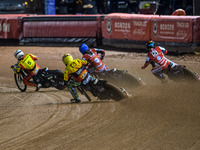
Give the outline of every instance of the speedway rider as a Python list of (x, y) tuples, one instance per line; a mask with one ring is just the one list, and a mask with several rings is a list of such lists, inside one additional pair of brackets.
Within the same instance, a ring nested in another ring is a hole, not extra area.
[[(111, 70), (102, 62), (103, 57), (104, 59), (105, 54), (105, 50), (101, 49), (95, 49), (97, 48), (90, 49), (85, 43), (83, 44), (79, 47), (79, 51), (83, 54), (83, 60), (87, 60), (90, 64), (93, 68), (94, 66), (95, 72), (100, 72), (107, 71)], [(100, 52), (101, 56), (99, 57), (98, 55)]]
[(66, 66), (64, 74), (64, 80), (67, 81), (68, 88), (70, 92), (73, 97), (74, 98), (70, 100), (72, 104), (73, 103), (77, 103), (81, 102), (81, 101), (77, 92), (75, 88), (77, 86), (81, 85), (81, 84), (85, 86), (91, 81), (95, 81), (95, 79), (91, 76), (89, 74), (87, 69), (88, 62), (86, 60), (74, 59), (73, 61), (73, 58), (71, 54), (67, 53), (63, 55), (62, 60), (63, 62)]
[(168, 59), (163, 55), (166, 54), (167, 54), (167, 50), (164, 48), (160, 46), (156, 46), (154, 41), (149, 41), (146, 43), (146, 47), (148, 51), (149, 51), (147, 55), (145, 64), (140, 68), (144, 69), (150, 64), (151, 64), (153, 68), (152, 68), (151, 72), (159, 79), (164, 83), (168, 81), (167, 80), (163, 74), (163, 72), (166, 73), (169, 68), (173, 68), (176, 67), (177, 64)]
[[(36, 87), (36, 91), (38, 91), (41, 87), (42, 86), (39, 82), (39, 80), (37, 76), (38, 71), (39, 73), (40, 68), (35, 62), (35, 60), (38, 60), (38, 57), (32, 54), (26, 54), (26, 56), (22, 50), (16, 50), (14, 53), (14, 55), (18, 61), (17, 64), (11, 66), (11, 67), (16, 74), (19, 73), (21, 68), (25, 70), (28, 74), (28, 76), (26, 76), (23, 80), (24, 84), (32, 86), (35, 86)], [(29, 81), (32, 77), (34, 81), (34, 82)]]

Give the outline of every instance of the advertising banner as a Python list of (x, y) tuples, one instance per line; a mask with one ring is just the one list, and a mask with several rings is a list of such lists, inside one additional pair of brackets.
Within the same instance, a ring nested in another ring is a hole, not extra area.
[(126, 14), (122, 14), (119, 13), (115, 14), (111, 14), (106, 16), (104, 22), (102, 30), (103, 34), (103, 38), (110, 39), (124, 39), (140, 41), (149, 40), (150, 38), (150, 26), (151, 28), (150, 20), (152, 16), (150, 15), (142, 15)]
[(193, 22), (193, 18), (181, 17), (180, 15), (177, 19), (177, 16), (162, 16), (160, 17), (153, 17), (152, 20), (151, 35), (151, 39), (155, 41), (174, 42), (192, 42), (192, 36)]

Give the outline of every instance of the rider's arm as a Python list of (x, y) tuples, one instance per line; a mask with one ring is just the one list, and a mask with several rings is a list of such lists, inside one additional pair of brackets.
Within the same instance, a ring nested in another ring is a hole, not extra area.
[(142, 67), (142, 69), (145, 69), (149, 64), (149, 62), (145, 62), (145, 63)]
[(85, 66), (88, 65), (88, 61), (86, 60), (80, 60), (81, 63), (83, 63), (81, 64)]
[(32, 54), (29, 54), (33, 60), (38, 60), (38, 57)]
[(163, 54), (167, 54), (168, 51), (164, 48), (160, 46), (159, 47), (163, 53)]
[(145, 64), (140, 68), (145, 69), (150, 63), (150, 58), (147, 56)]
[(105, 50), (103, 49), (95, 49), (95, 50), (97, 53), (98, 55), (100, 53), (101, 54), (100, 59), (102, 60), (104, 58), (105, 54)]
[(19, 71), (20, 72), (21, 67), (17, 64), (19, 63), (16, 64), (11, 66), (11, 67), (13, 70), (16, 75)]
[(153, 68), (156, 67), (155, 62), (154, 61), (150, 61), (150, 65), (151, 64)]
[(64, 75), (64, 80), (67, 81), (68, 81), (70, 76), (69, 75), (68, 71), (66, 69)]
[(19, 62), (18, 65), (19, 66), (24, 69), (26, 69), (23, 64)]

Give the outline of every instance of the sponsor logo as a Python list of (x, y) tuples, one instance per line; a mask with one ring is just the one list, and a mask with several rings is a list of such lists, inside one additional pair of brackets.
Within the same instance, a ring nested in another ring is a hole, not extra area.
[(155, 57), (159, 54), (158, 53), (155, 49), (150, 53)]
[(131, 24), (128, 22), (115, 22), (114, 25), (114, 31), (116, 32), (120, 32), (125, 33), (126, 32), (130, 32)]
[(95, 58), (94, 61), (95, 63), (99, 63), (99, 61), (100, 63), (99, 58)]
[(163, 30), (174, 31), (174, 24), (160, 24), (160, 30)]
[(177, 22), (177, 27), (182, 28), (189, 28), (189, 23), (187, 22)]
[(109, 35), (112, 31), (112, 22), (109, 18), (106, 23), (107, 32)]
[(175, 25), (173, 24), (161, 24), (159, 25), (160, 33), (160, 34), (167, 35), (172, 35), (170, 36), (174, 35), (175, 27)]
[(158, 31), (158, 26), (156, 20), (153, 24), (153, 34), (156, 38)]
[(159, 56), (158, 55), (157, 60), (161, 60), (161, 57)]
[(144, 29), (134, 29), (133, 34), (136, 35), (145, 35), (145, 31), (142, 30)]
[(86, 70), (86, 69), (81, 73), (80, 78), (83, 79), (85, 78), (88, 72)]
[(133, 21), (133, 25), (135, 26), (142, 27), (146, 27), (147, 22), (145, 21)]
[(81, 67), (76, 73), (79, 75), (80, 75), (83, 70)]
[(115, 22), (114, 27), (117, 29), (130, 29), (130, 23), (124, 22)]

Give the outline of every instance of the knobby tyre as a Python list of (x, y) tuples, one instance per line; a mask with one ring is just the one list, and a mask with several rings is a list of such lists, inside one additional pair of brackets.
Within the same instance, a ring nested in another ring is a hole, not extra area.
[(96, 74), (99, 79), (103, 79), (114, 85), (118, 86), (116, 87), (125, 88), (135, 88), (140, 86), (141, 84), (139, 80), (135, 77), (127, 72), (122, 70), (116, 70), (114, 73), (113, 70), (110, 71), (108, 71), (101, 74)]
[(107, 83), (105, 84), (104, 85), (105, 90), (102, 94), (102, 98), (105, 99), (111, 99), (117, 101), (119, 101), (127, 97), (127, 95), (126, 95), (117, 87), (116, 86), (109, 83)]
[(198, 81), (198, 78), (196, 74), (189, 69), (185, 67), (181, 68), (183, 69), (184, 75), (186, 80), (189, 81)]

